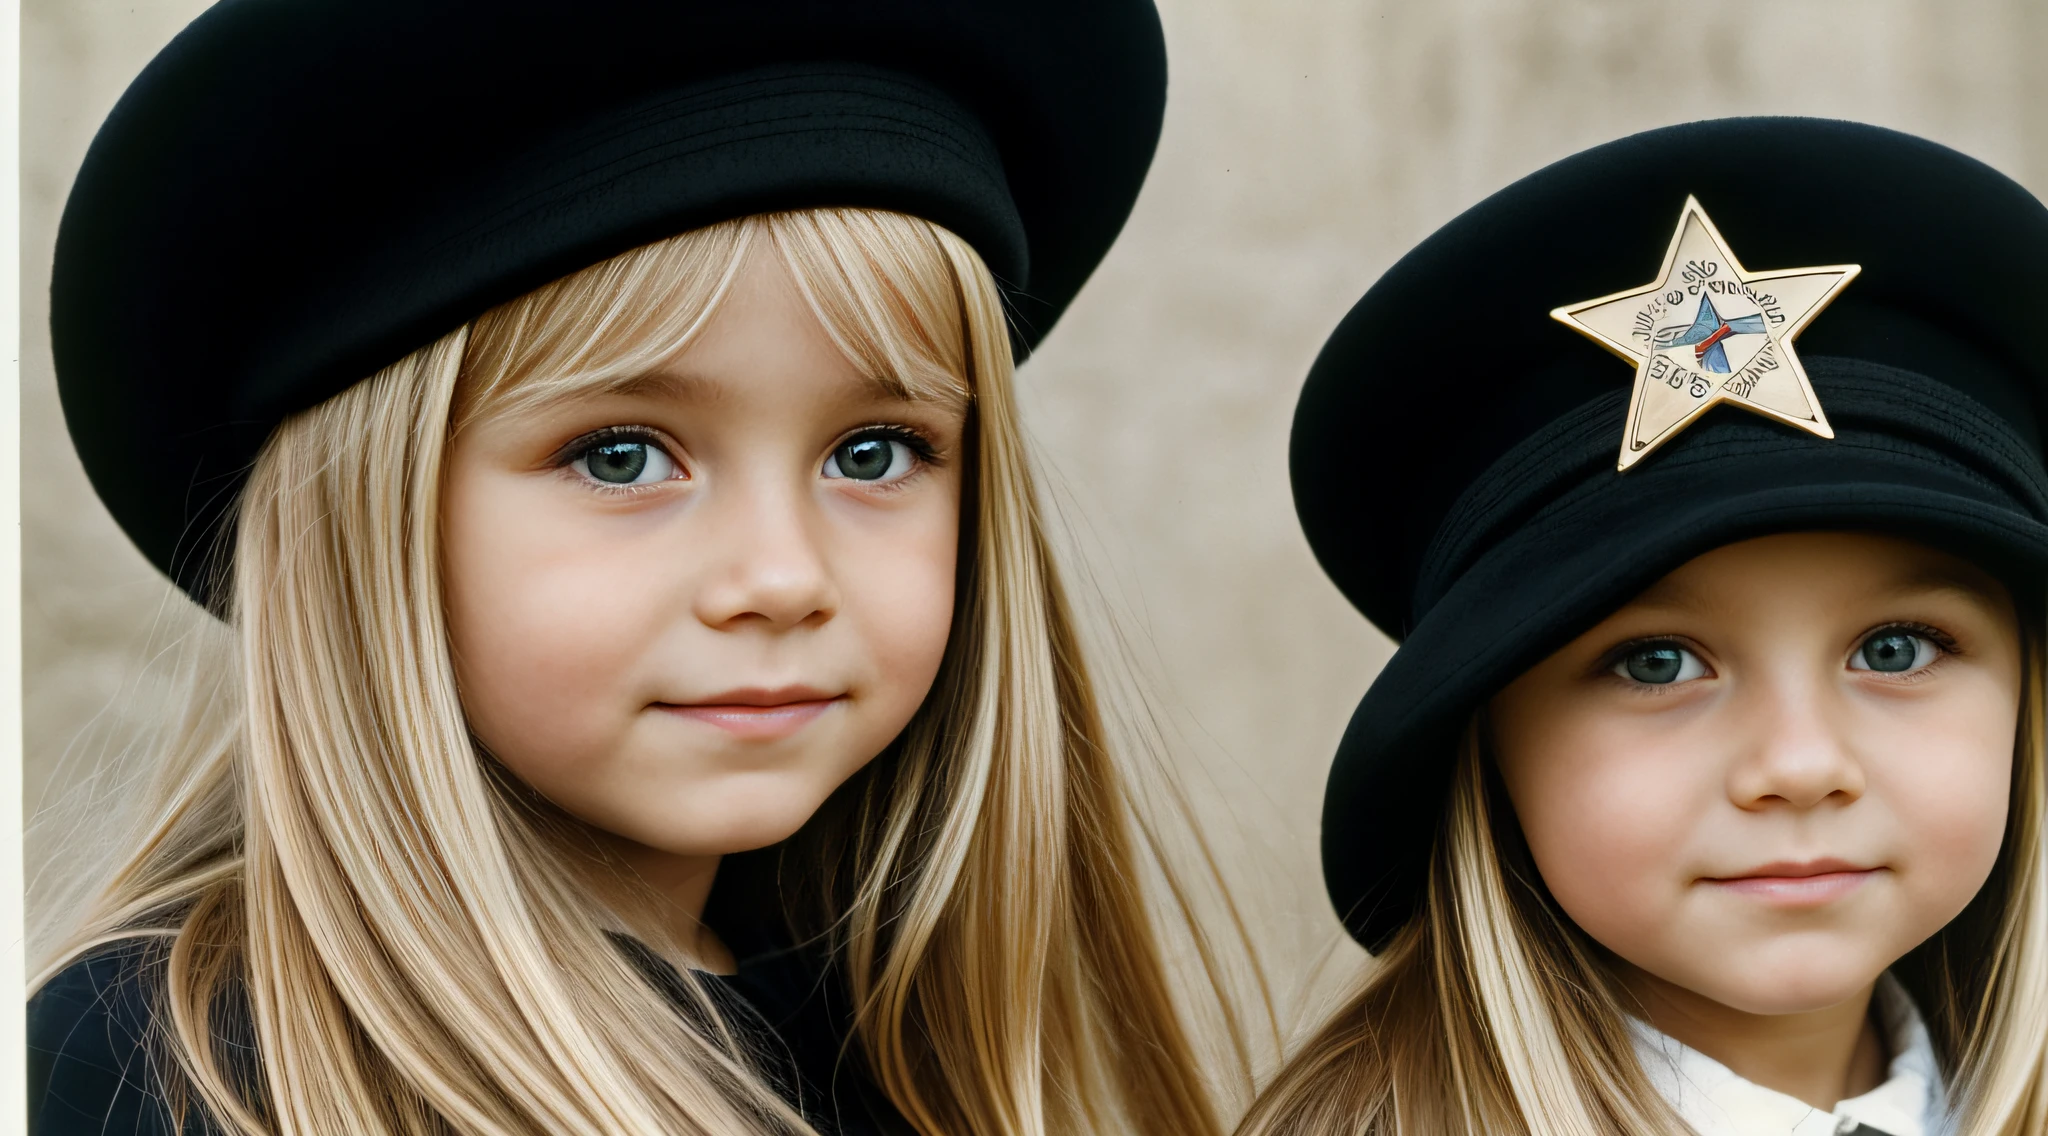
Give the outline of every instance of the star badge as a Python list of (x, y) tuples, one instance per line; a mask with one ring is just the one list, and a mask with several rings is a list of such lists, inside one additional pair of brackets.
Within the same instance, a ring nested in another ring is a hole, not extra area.
[(1791, 340), (1861, 271), (1859, 265), (1837, 265), (1752, 273), (1742, 267), (1698, 202), (1689, 196), (1655, 283), (1551, 311), (1552, 317), (1589, 337), (1637, 367), (1617, 469), (1624, 472), (1719, 403), (1730, 403), (1828, 439), (1834, 437)]

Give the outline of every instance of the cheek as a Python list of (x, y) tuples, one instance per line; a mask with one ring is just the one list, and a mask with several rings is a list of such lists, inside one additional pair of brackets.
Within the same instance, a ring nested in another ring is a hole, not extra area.
[(899, 720), (887, 732), (893, 737), (927, 695), (944, 654), (952, 625), (959, 532), (956, 506), (922, 511), (883, 531), (856, 534), (848, 542), (848, 570), (840, 572), (838, 581), (844, 600), (843, 616), (858, 629), (877, 681), (870, 693)]
[(450, 485), (443, 551), (450, 636), (463, 703), (472, 731), (517, 772), (529, 752), (567, 761), (601, 740), (586, 735), (637, 693), (624, 679), (661, 620), (654, 617), (660, 599), (648, 592), (658, 573), (619, 571), (633, 556), (632, 549), (574, 538), (573, 530), (522, 495), (498, 491), (492, 485), (457, 482)]
[(1710, 807), (1715, 786), (1691, 772), (1705, 763), (1683, 761), (1668, 750), (1677, 740), (1635, 728), (1629, 723), (1564, 720), (1521, 729), (1500, 746), (1500, 767), (1519, 823), (1543, 881), (1564, 912), (1593, 938), (1618, 950), (1660, 927), (1681, 897), (1673, 882), (1681, 878), (1703, 810)]
[(1902, 883), (1927, 921), (1937, 926), (1958, 913), (1984, 884), (2001, 850), (2010, 801), (2017, 702), (1988, 688), (1972, 698), (1956, 698), (1926, 708), (1926, 712), (1894, 716), (1880, 736), (1867, 737), (1862, 747), (1874, 795), (1896, 818), (1893, 828), (1901, 845)]

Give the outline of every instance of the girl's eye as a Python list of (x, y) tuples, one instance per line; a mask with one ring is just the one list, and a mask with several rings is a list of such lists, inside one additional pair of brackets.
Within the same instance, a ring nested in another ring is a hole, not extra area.
[(851, 439), (841, 444), (827, 457), (822, 474), (829, 478), (844, 478), (872, 482), (893, 481), (907, 475), (912, 469), (917, 456), (906, 442), (876, 435), (868, 435)]
[(1706, 673), (1704, 665), (1694, 652), (1672, 644), (1657, 644), (1638, 648), (1630, 652), (1612, 668), (1617, 675), (1641, 683), (1653, 685), (1666, 685), (1703, 677)]
[(1898, 629), (1879, 631), (1867, 638), (1850, 659), (1850, 668), (1885, 673), (1904, 673), (1920, 669), (1934, 661), (1938, 650), (1929, 639)]
[(649, 484), (673, 478), (676, 474), (676, 463), (659, 446), (647, 441), (621, 439), (597, 443), (587, 448), (573, 460), (570, 466), (590, 479), (606, 486), (624, 486)]

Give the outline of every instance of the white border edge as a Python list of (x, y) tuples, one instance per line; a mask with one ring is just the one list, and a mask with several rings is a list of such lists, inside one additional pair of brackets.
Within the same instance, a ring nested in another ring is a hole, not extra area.
[(20, 453), (21, 266), (20, 217), (21, 8), (19, 0), (0, 0), (0, 966), (18, 993), (0, 997), (0, 1132), (27, 1132), (26, 955), (24, 888), (24, 833)]

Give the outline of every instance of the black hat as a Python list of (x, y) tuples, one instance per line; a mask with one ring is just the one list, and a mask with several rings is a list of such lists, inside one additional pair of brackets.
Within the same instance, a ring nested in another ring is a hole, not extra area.
[(1344, 318), (1312, 368), (1293, 423), (1291, 470), (1298, 514), (1320, 562), (1347, 597), (1400, 646), (1353, 715), (1328, 778), (1321, 852), (1328, 892), (1354, 938), (1376, 950), (1415, 912), (1449, 781), (1456, 738), (1472, 713), (1505, 684), (1689, 558), (1747, 536), (1801, 529), (1873, 529), (1941, 542), (2017, 579), (2037, 580), (2048, 557), (2048, 482), (2040, 435), (2048, 400), (2048, 355), (2037, 345), (2048, 304), (2048, 210), (2022, 187), (1978, 161), (1918, 138), (1857, 123), (1756, 117), (1702, 122), (1643, 133), (1569, 157), (1516, 183), (1455, 218), (1390, 269)]
[(89, 476), (112, 514), (151, 561), (204, 600), (221, 524), (262, 442), (282, 418), (326, 399), (495, 305), (613, 254), (696, 227), (757, 212), (825, 206), (879, 207), (918, 215), (957, 232), (977, 249), (1005, 289), (1020, 353), (1052, 327), (1129, 215), (1157, 141), (1166, 89), (1163, 38), (1152, 0), (260, 0), (222, 0), (178, 36), (127, 90), (89, 149), (61, 222), (52, 285), (52, 335), (63, 409)]

